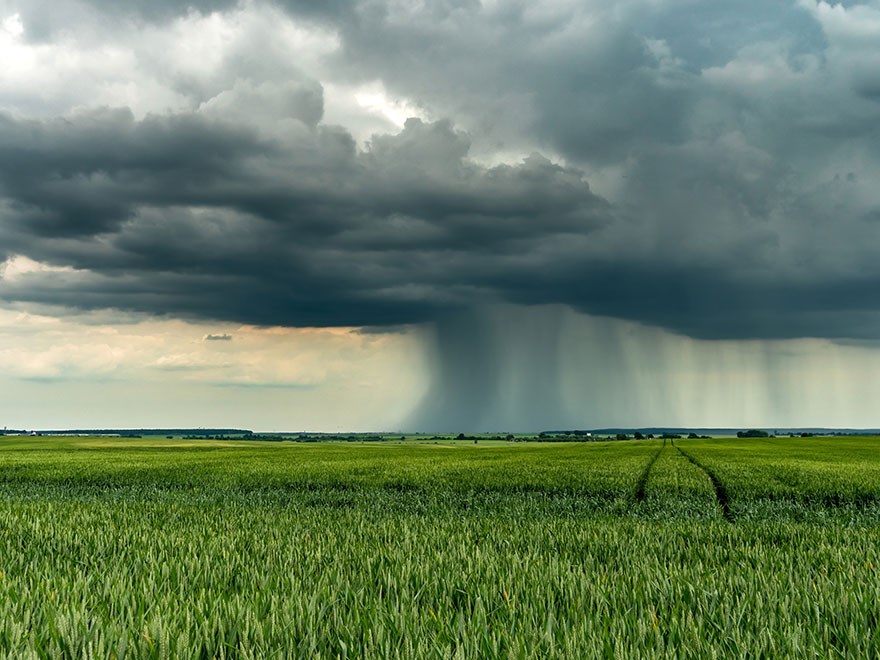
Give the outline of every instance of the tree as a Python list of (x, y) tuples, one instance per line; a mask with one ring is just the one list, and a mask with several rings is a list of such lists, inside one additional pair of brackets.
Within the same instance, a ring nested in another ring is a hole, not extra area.
[(770, 437), (768, 433), (764, 431), (755, 429), (751, 429), (747, 431), (741, 431), (737, 432), (737, 437), (742, 438), (765, 438)]

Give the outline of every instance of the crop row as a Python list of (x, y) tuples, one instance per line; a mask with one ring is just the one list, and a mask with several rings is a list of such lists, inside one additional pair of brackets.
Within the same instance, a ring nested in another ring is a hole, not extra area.
[(130, 497), (166, 497), (168, 492), (184, 489), (206, 498), (257, 497), (281, 498), (302, 491), (341, 502), (355, 498), (353, 492), (381, 498), (375, 491), (397, 493), (401, 502), (440, 500), (502, 502), (505, 493), (560, 499), (576, 497), (579, 510), (697, 516), (717, 515), (719, 494), (727, 498), (731, 517), (761, 519), (769, 517), (803, 519), (819, 516), (880, 518), (880, 442), (876, 439), (778, 439), (687, 440), (601, 443), (495, 446), (411, 444), (351, 444), (225, 443), (196, 442), (187, 447), (158, 441), (152, 445), (128, 445), (125, 440), (93, 442), (84, 439), (39, 441), (13, 447), (0, 445), (0, 488), (19, 494), (44, 487), (81, 495), (128, 493)]
[[(123, 441), (56, 440), (0, 447), (0, 652), (8, 657), (681, 657), (685, 656), (876, 657), (880, 652), (880, 516), (877, 505), (878, 444), (871, 440), (690, 440), (517, 446), (319, 445), (216, 443), (128, 445)], [(723, 517), (714, 478), (730, 496), (731, 523)]]
[(880, 545), (876, 527), (851, 528), (842, 539), (838, 527), (789, 523), (728, 525), (721, 519), (679, 522), (544, 515), (508, 516), (477, 510), (464, 515), (435, 509), (426, 515), (359, 508), (328, 509), (192, 502), (181, 492), (174, 500), (159, 502), (54, 499), (7, 502), (0, 513), (0, 555), (5, 559), (0, 584), (0, 649), (13, 656), (244, 657), (351, 657), (379, 655), (393, 657), (549, 657), (730, 655), (870, 657), (880, 652)]

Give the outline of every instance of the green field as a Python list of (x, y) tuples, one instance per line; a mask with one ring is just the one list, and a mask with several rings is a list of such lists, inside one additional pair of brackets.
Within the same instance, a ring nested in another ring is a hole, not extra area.
[(286, 443), (145, 439), (1, 437), (0, 442), (0, 653), (7, 657), (437, 657), (880, 657), (880, 438), (793, 438), (562, 443)]

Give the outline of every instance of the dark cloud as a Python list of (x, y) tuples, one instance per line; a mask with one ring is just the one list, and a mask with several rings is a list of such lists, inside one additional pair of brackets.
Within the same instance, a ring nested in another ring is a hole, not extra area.
[(48, 121), (18, 120), (0, 114), (0, 183), (12, 208), (5, 222), (21, 228), (23, 233), (51, 238), (86, 236), (115, 231), (131, 214), (138, 204), (171, 205), (177, 200), (195, 201), (200, 195), (209, 195), (218, 181), (243, 180), (243, 172), (236, 170), (249, 155), (264, 154), (268, 149), (251, 131), (188, 115), (153, 116), (137, 122), (127, 109), (97, 109), (66, 118)]
[[(633, 320), (702, 338), (834, 337), (878, 338), (880, 268), (875, 259), (880, 201), (872, 184), (880, 173), (880, 144), (874, 51), (862, 33), (840, 22), (826, 27), (819, 6), (749, 2), (730, 7), (699, 3), (557, 3), (541, 10), (528, 3), (437, 2), (404, 7), (382, 2), (340, 2), (321, 5), (279, 1), (270, 5), (339, 36), (339, 50), (323, 64), (337, 83), (381, 81), (390, 92), (451, 121), (410, 120), (399, 134), (376, 135), (362, 150), (346, 128), (323, 124), (323, 85), (253, 36), (224, 59), (223, 74), (198, 80), (171, 73), (170, 88), (190, 95), (192, 109), (137, 118), (128, 110), (90, 109), (49, 120), (0, 115), (0, 250), (74, 271), (36, 271), (0, 282), (3, 299), (84, 309), (109, 308), (262, 324), (392, 326), (440, 319), (440, 330), (474, 307), (499, 302), (533, 305), (564, 304), (584, 312)], [(141, 4), (68, 1), (56, 13), (160, 23), (190, 11), (207, 12), (251, 5), (223, 2)], [(20, 9), (28, 34), (53, 33), (47, 4)], [(552, 152), (563, 166), (535, 152), (519, 162), (489, 167), (473, 156), (494, 155), (499, 150)], [(603, 182), (604, 196), (589, 188), (588, 178)]]
[(607, 204), (592, 194), (579, 171), (558, 166), (537, 155), (516, 166), (483, 167), (467, 160), (468, 139), (445, 122), (426, 124), (412, 119), (398, 136), (377, 136), (370, 150), (358, 154), (349, 135), (334, 127), (303, 130), (284, 150), (243, 129), (193, 115), (133, 120), (127, 112), (101, 111), (63, 120), (22, 122), (6, 117), (0, 135), (0, 161), (20, 164), (0, 170), (0, 187), (4, 196), (4, 246), (37, 261), (76, 268), (76, 272), (37, 272), (3, 283), (4, 298), (82, 308), (106, 307), (265, 324), (300, 325), (382, 325), (426, 321), (443, 309), (461, 307), (495, 295), (483, 280), (551, 236), (588, 235), (609, 220)]

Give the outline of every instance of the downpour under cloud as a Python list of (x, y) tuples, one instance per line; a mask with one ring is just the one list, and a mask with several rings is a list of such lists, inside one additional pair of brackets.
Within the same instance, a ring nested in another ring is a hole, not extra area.
[[(262, 0), (135, 3), (98, 0), (0, 0), (0, 124), (0, 273), (0, 300), (65, 314), (108, 309), (185, 319), (296, 327), (362, 326), (379, 330), (432, 322), (442, 371), (478, 352), (485, 373), (493, 371), (495, 327), (478, 310), (556, 306), (596, 317), (620, 319), (698, 339), (880, 339), (880, 100), (880, 5), (876, 2), (700, 2), (696, 1), (556, 2), (354, 0), (320, 4)], [(469, 403), (450, 394), (449, 407), (464, 411)], [(552, 351), (558, 330), (544, 338)]]

